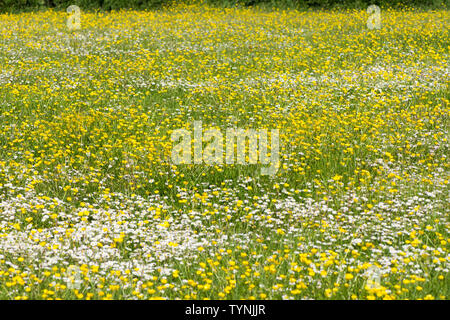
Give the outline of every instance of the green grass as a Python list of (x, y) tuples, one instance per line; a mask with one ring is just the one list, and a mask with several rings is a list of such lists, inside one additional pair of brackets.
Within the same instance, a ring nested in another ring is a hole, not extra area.
[[(449, 261), (448, 151), (449, 103), (448, 77), (449, 47), (446, 10), (382, 10), (382, 28), (369, 31), (366, 11), (352, 10), (311, 11), (222, 8), (182, 5), (156, 11), (81, 12), (81, 30), (70, 32), (66, 25), (67, 14), (53, 11), (0, 15), (0, 231), (0, 299), (143, 299), (160, 297), (171, 299), (449, 299)], [(192, 130), (194, 120), (202, 120), (204, 130), (218, 127), (224, 135), (228, 127), (248, 129), (280, 129), (280, 167), (275, 176), (261, 176), (261, 165), (172, 164), (170, 133), (181, 128)], [(377, 267), (381, 282), (373, 289), (366, 286), (371, 265)], [(71, 288), (67, 268), (79, 270), (80, 288)]]

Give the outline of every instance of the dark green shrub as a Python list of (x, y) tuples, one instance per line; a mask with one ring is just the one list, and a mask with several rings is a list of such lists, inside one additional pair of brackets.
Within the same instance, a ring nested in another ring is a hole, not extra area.
[[(388, 7), (411, 6), (429, 8), (448, 8), (450, 0), (204, 0), (211, 5), (226, 7), (237, 6), (254, 6), (258, 5), (283, 8), (333, 8), (337, 7), (346, 8), (365, 8), (371, 4), (375, 4), (384, 7)], [(64, 9), (71, 5), (77, 5), (84, 10), (89, 9), (114, 10), (125, 8), (144, 9), (156, 8), (166, 4), (169, 4), (180, 0), (0, 0), (0, 12), (11, 12), (35, 10), (41, 8), (49, 8)], [(181, 0), (187, 2), (194, 2), (197, 0)]]

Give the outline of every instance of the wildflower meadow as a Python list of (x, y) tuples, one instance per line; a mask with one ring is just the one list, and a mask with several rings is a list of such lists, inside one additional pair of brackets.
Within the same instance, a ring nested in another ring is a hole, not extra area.
[(175, 4), (154, 10), (85, 10), (77, 5), (68, 10), (49, 9), (0, 14), (0, 299), (435, 299), (446, 300), (450, 298), (449, 78), (449, 10), (442, 9), (392, 8), (309, 10), (211, 6), (204, 4)]

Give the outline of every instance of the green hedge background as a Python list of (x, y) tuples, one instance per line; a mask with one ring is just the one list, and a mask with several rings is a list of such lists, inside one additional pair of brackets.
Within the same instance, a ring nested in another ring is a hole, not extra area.
[[(423, 8), (444, 8), (448, 9), (450, 0), (203, 0), (180, 0), (186, 2), (205, 2), (211, 5), (226, 7), (239, 6), (254, 6), (258, 5), (267, 7), (290, 8), (297, 8), (301, 9), (314, 8), (367, 8), (370, 4), (375, 4), (381, 7), (400, 7), (407, 6)], [(136, 9), (146, 9), (159, 8), (165, 5), (169, 5), (181, 1), (179, 0), (0, 0), (0, 12), (10, 12), (31, 11), (48, 8), (64, 9), (73, 4), (78, 5), (82, 10), (90, 9), (111, 10), (135, 8)]]

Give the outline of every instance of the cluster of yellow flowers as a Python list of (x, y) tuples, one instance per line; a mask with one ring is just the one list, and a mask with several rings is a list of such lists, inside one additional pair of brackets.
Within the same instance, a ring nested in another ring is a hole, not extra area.
[[(448, 11), (384, 10), (380, 29), (367, 29), (367, 11), (308, 11), (284, 10), (264, 11), (246, 8), (220, 9), (194, 5), (180, 5), (158, 11), (81, 12), (81, 29), (68, 31), (65, 12), (48, 11), (0, 15), (0, 269), (0, 299), (380, 299), (448, 299), (450, 227), (448, 197), (449, 165), (449, 45)], [(171, 133), (178, 128), (192, 129), (193, 120), (202, 120), (204, 128), (280, 129), (280, 167), (274, 177), (260, 176), (260, 164), (174, 165), (171, 161)]]

